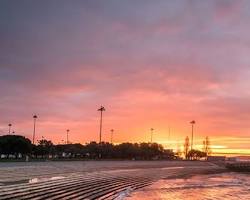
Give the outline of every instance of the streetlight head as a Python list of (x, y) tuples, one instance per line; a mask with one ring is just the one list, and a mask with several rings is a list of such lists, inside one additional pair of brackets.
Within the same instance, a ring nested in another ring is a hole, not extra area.
[(71, 130), (68, 129), (65, 131), (69, 132)]
[(34, 115), (33, 117), (34, 119), (38, 118), (37, 115)]
[(9, 127), (13, 125), (12, 124), (8, 124)]
[(196, 123), (196, 122), (194, 120), (189, 123), (194, 124)]
[(102, 105), (98, 110), (99, 111), (105, 111), (105, 109)]

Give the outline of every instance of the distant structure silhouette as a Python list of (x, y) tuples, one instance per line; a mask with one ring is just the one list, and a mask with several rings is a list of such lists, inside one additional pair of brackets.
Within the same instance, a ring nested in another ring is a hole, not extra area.
[(8, 125), (9, 129), (8, 132), (10, 135), (11, 132), (11, 128), (12, 124), (10, 122)]
[(102, 106), (97, 110), (100, 111), (100, 126), (99, 139), (99, 143), (103, 142), (102, 141), (102, 123), (103, 113), (105, 110), (106, 109)]
[(190, 122), (192, 127), (192, 131), (191, 140), (191, 150), (193, 150), (193, 139), (194, 129), (194, 125), (196, 122), (194, 120)]
[(110, 130), (111, 136), (111, 144), (113, 144), (113, 137), (114, 129), (112, 129)]
[(33, 127), (33, 136), (32, 143), (34, 144), (35, 143), (35, 139), (36, 127), (36, 121), (38, 117), (37, 115), (33, 115), (33, 124), (34, 122)]
[(67, 129), (66, 132), (67, 132), (66, 139), (66, 144), (69, 144), (69, 139), (68, 141), (69, 135), (69, 131), (71, 130)]
[(153, 140), (153, 136), (154, 128), (149, 129), (151, 130), (151, 140), (150, 140), (152, 144)]

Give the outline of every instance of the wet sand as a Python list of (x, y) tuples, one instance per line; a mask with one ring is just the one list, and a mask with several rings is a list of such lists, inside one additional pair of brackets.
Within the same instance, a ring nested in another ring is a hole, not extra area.
[(250, 174), (230, 172), (225, 173), (209, 174), (201, 174), (195, 175), (191, 177), (174, 179), (163, 179), (156, 182), (149, 186), (143, 188), (132, 193), (127, 194), (123, 199), (130, 200), (140, 200), (142, 199), (153, 200), (209, 200), (213, 199), (214, 200), (231, 200), (246, 199), (250, 199)]

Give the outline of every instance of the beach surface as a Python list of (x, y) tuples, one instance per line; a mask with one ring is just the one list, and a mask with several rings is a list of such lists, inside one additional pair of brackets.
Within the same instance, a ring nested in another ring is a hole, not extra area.
[(177, 180), (181, 178), (189, 178), (193, 176), (205, 174), (214, 174), (226, 172), (226, 168), (208, 162), (190, 161), (62, 161), (56, 162), (51, 162), (5, 163), (0, 163), (0, 199), (113, 199), (138, 198), (132, 194), (141, 195), (134, 192), (140, 191), (156, 184), (163, 180)]
[(136, 191), (127, 195), (124, 199), (127, 200), (139, 200), (143, 199), (152, 200), (212, 200), (238, 200), (240, 199), (245, 200), (250, 199), (250, 174), (230, 172), (225, 173), (207, 174), (199, 174), (189, 177), (184, 178), (182, 177), (174, 179), (163, 179), (156, 182), (149, 186)]

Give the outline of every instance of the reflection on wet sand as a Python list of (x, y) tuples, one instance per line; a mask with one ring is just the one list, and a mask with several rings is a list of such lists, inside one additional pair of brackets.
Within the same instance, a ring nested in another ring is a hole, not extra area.
[(228, 199), (226, 200), (250, 199), (250, 192), (249, 194), (250, 186), (250, 174), (228, 173), (221, 174), (199, 175), (190, 178), (185, 179), (181, 178), (177, 179), (161, 180), (148, 187), (136, 192), (130, 194), (125, 200), (137, 200), (141, 199), (156, 200), (166, 199), (171, 200), (204, 200), (208, 199), (221, 200)]

